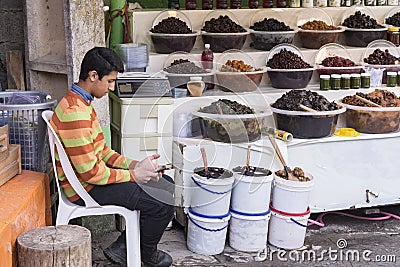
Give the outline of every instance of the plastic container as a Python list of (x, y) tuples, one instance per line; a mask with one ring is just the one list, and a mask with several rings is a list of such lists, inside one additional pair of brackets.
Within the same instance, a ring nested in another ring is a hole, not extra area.
[(247, 54), (239, 50), (232, 49), (222, 53), (218, 58), (217, 65), (217, 70), (215, 73), (221, 90), (225, 91), (238, 92), (247, 92), (254, 91), (257, 89), (261, 82), (263, 75), (266, 71), (264, 67), (257, 71), (242, 72), (228, 71), (221, 71), (222, 66), (229, 60), (242, 60), (246, 64), (253, 66), (255, 68), (254, 64), (254, 60)]
[[(155, 52), (160, 53), (166, 54), (178, 51), (190, 52), (194, 45), (199, 32), (195, 32), (184, 34), (177, 34), (157, 33), (153, 33), (149, 31), (149, 34), (153, 43)], [(162, 11), (153, 21), (152, 28), (153, 28), (164, 19), (171, 17), (176, 17), (185, 22), (190, 29), (192, 28), (190, 21), (185, 14), (179, 11), (174, 10)]]
[(36, 91), (19, 91), (17, 92), (0, 92), (0, 127), (8, 123), (9, 131), (9, 144), (21, 144), (21, 163), (22, 169), (42, 172), (46, 172), (46, 166), (49, 161), (50, 153), (47, 135), (47, 128), (45, 123), (41, 117), (41, 113), (45, 110), (53, 110), (57, 104), (57, 100), (51, 100), (51, 96), (45, 93)]
[(266, 169), (262, 168), (255, 168), (254, 176), (243, 175), (243, 173), (246, 167), (244, 166), (239, 166), (232, 169), (235, 181), (233, 187), (231, 199), (231, 211), (249, 214), (255, 214), (259, 215), (268, 211), (269, 207), (271, 191), (271, 184), (273, 179), (272, 172)]
[(278, 176), (275, 173), (273, 177), (274, 177), (272, 193), (272, 199), (271, 204), (274, 208), (284, 212), (291, 213), (302, 213), (306, 211), (309, 205), (309, 201), (310, 197), (314, 184), (314, 179), (312, 175), (306, 172), (304, 176), (309, 177), (310, 181), (295, 181), (287, 180)]
[(222, 168), (212, 167), (208, 167), (210, 171), (213, 170), (219, 170), (224, 171), (218, 179), (208, 178), (199, 175), (195, 173), (204, 167), (194, 168), (194, 172), (191, 177), (192, 185), (190, 188), (190, 205), (192, 210), (197, 213), (217, 217), (224, 217), (229, 211), (231, 194), (232, 186), (234, 181), (233, 174), (231, 171)]
[(340, 27), (340, 29), (336, 30), (304, 30), (300, 28), (303, 25), (308, 22), (316, 20), (325, 22), (328, 25), (334, 25), (332, 19), (326, 12), (321, 9), (307, 9), (301, 12), (300, 11), (297, 21), (297, 25), (299, 29), (298, 35), (302, 45), (304, 48), (319, 49), (323, 45), (330, 43), (336, 43), (338, 40), (341, 33), (345, 31), (344, 27)]
[(207, 113), (197, 112), (193, 112), (193, 115), (199, 117), (202, 134), (204, 138), (209, 138), (212, 140), (227, 143), (234, 143), (249, 142), (257, 140), (261, 137), (261, 130), (264, 126), (266, 120), (271, 116), (271, 112), (266, 110), (265, 108), (254, 108), (256, 114), (230, 115), (224, 115)]
[(400, 107), (366, 107), (350, 105), (341, 103), (346, 107), (346, 126), (352, 128), (361, 133), (378, 134), (395, 132), (399, 130), (400, 122)]
[(346, 74), (361, 73), (363, 69), (362, 63), (354, 63), (358, 66), (344, 67), (327, 67), (322, 65), (322, 61), (326, 58), (335, 56), (345, 58), (353, 61), (351, 57), (346, 48), (339, 44), (333, 43), (328, 43), (330, 44), (323, 45), (318, 51), (315, 56), (315, 64), (317, 67), (317, 72), (320, 74), (324, 74), (328, 75), (335, 74)]
[(298, 31), (298, 29), (293, 27), (295, 25), (289, 25), (289, 21), (286, 17), (282, 16), (281, 12), (274, 11), (268, 10), (269, 11), (264, 10), (260, 10), (254, 14), (249, 24), (253, 26), (256, 22), (262, 21), (266, 18), (273, 18), (281, 22), (284, 22), (286, 25), (291, 27), (292, 31), (257, 31), (250, 29), (250, 36), (252, 40), (255, 49), (264, 50), (270, 50), (275, 46), (279, 44), (286, 43), (291, 44), (293, 41), (295, 35)]
[(214, 255), (222, 253), (224, 249), (229, 221), (231, 217), (230, 213), (223, 217), (217, 218), (209, 218), (209, 216), (203, 215), (196, 215), (192, 213), (193, 211), (189, 210), (187, 214), (188, 219), (187, 242), (187, 246), (189, 250), (195, 253), (205, 255)]
[[(282, 89), (296, 89), (305, 88), (311, 80), (312, 75), (315, 68), (293, 69), (273, 69), (267, 66), (267, 71), (272, 87)], [(301, 57), (304, 62), (304, 57), (300, 50), (296, 46), (288, 44), (281, 44), (274, 47), (270, 52), (266, 60), (266, 63), (276, 54), (285, 49), (294, 53)]]
[(268, 226), (270, 218), (270, 211), (268, 208), (268, 211), (264, 213), (266, 215), (257, 215), (237, 213), (231, 210), (231, 219), (229, 229), (229, 244), (233, 249), (246, 252), (255, 252), (265, 248), (267, 242), (268, 232)]
[(205, 90), (214, 88), (214, 71), (210, 70), (204, 70), (204, 73), (172, 73), (164, 70), (168, 67), (176, 60), (182, 59), (183, 60), (188, 60), (196, 65), (198, 68), (202, 68), (201, 62), (196, 60), (193, 55), (183, 51), (179, 51), (169, 55), (164, 62), (163, 68), (163, 72), (168, 79), (170, 84), (171, 88), (182, 88), (187, 89), (187, 84), (190, 80), (191, 77), (201, 77), (206, 84)]
[[(377, 49), (379, 49), (383, 51), (388, 50), (389, 53), (394, 56), (398, 58), (400, 57), (400, 53), (397, 47), (392, 43), (386, 40), (376, 40), (372, 42), (371, 42), (364, 51), (362, 58), (363, 60), (369, 56), (371, 54)], [(400, 64), (382, 65), (377, 65), (366, 63), (365, 62), (365, 67), (368, 68), (379, 69), (383, 69), (382, 83), (386, 83), (387, 77), (387, 72), (396, 72), (400, 71)], [(372, 81), (372, 77), (371, 75), (371, 79)]]
[(319, 111), (315, 112), (299, 111), (290, 111), (286, 110), (278, 109), (271, 107), (278, 130), (279, 129), (292, 133), (295, 138), (302, 138), (306, 139), (313, 138), (319, 138), (328, 136), (332, 135), (335, 129), (337, 122), (339, 114), (344, 113), (347, 109), (344, 107), (339, 108), (341, 109), (330, 111)]
[[(203, 31), (201, 32), (203, 43), (207, 43), (210, 44), (210, 47), (213, 52), (223, 52), (230, 49), (238, 49), (240, 50), (243, 46), (250, 31), (246, 30), (246, 32), (234, 33), (215, 33)], [(237, 19), (234, 14), (226, 10), (214, 10), (207, 15), (204, 20), (202, 25), (204, 26), (206, 21), (208, 21), (213, 18), (217, 18), (221, 15), (226, 15), (233, 21), (238, 24), (239, 24)]]
[(393, 7), (386, 13), (384, 19), (384, 23), (390, 26), (399, 27), (400, 27), (400, 21), (396, 20), (393, 20), (392, 18), (395, 14), (400, 12), (400, 7)]
[(115, 48), (116, 51), (123, 61), (125, 65), (125, 71), (128, 72), (146, 71), (148, 64), (149, 60), (149, 56), (148, 45), (143, 43), (129, 43), (125, 44), (117, 44)]
[[(378, 39), (383, 39), (386, 33), (388, 28), (386, 25), (381, 25), (384, 27), (377, 29), (365, 29), (351, 28), (345, 27), (344, 38), (345, 36), (345, 44), (350, 46), (361, 47), (365, 47), (371, 42)], [(374, 15), (368, 8), (360, 6), (352, 6), (354, 7), (347, 8), (342, 17), (342, 22), (351, 15), (355, 14), (356, 11), (359, 11), (364, 14), (368, 15), (372, 18), (376, 19)]]
[(299, 29), (298, 35), (302, 44), (302, 47), (313, 49), (318, 49), (323, 45), (327, 44), (328, 43), (334, 43), (338, 41), (340, 34), (344, 32), (345, 28), (339, 25), (340, 29), (336, 30), (328, 30), (330, 31), (324, 30), (307, 30)]
[(255, 31), (251, 29), (250, 30), (250, 35), (255, 49), (268, 51), (278, 44), (286, 43), (290, 44), (293, 43), (294, 37), (298, 31), (297, 29), (292, 31)]
[(269, 225), (268, 242), (273, 245), (280, 248), (287, 249), (296, 249), (301, 248), (304, 244), (308, 220), (310, 213), (310, 209), (305, 212), (297, 214), (290, 214), (278, 211), (271, 206), (271, 217)]

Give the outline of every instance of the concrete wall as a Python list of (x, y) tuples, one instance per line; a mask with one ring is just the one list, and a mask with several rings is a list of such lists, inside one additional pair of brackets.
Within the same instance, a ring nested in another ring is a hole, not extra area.
[(6, 57), (6, 51), (11, 50), (21, 50), (24, 54), (24, 27), (23, 0), (0, 0), (0, 82), (3, 89), (7, 88)]

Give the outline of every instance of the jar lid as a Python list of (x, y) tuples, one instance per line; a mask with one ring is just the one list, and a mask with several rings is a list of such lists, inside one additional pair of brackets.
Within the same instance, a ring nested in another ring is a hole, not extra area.
[(390, 27), (389, 26), (388, 31), (393, 32), (399, 32), (399, 28), (397, 27)]
[(338, 74), (332, 74), (331, 77), (332, 78), (340, 79), (342, 77)]
[(360, 77), (362, 75), (358, 74), (351, 74), (351, 77)]
[(330, 75), (320, 75), (320, 79), (330, 79)]
[(395, 72), (387, 72), (387, 76), (397, 76), (397, 73)]
[(361, 73), (361, 77), (370, 77), (371, 76), (370, 73)]
[(192, 76), (191, 78), (190, 76), (190, 81), (202, 81), (202, 77), (198, 76)]
[(351, 75), (349, 74), (342, 74), (341, 77), (344, 78), (350, 79), (351, 77)]

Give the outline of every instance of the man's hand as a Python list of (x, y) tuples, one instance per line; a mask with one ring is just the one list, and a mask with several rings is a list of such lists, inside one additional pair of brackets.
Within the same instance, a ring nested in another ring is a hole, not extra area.
[(150, 180), (158, 181), (159, 179), (159, 173), (155, 172), (155, 169), (159, 166), (152, 161), (156, 159), (157, 159), (161, 156), (159, 154), (155, 154), (146, 158), (141, 161), (137, 162), (133, 170), (132, 170), (134, 177), (135, 181), (139, 184), (147, 183)]

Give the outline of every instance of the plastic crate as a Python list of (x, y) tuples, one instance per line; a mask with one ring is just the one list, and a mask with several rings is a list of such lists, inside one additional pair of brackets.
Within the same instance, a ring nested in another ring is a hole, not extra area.
[(53, 110), (57, 102), (56, 100), (51, 100), (51, 96), (45, 93), (36, 91), (20, 91), (16, 92), (0, 92), (0, 127), (8, 123), (9, 129), (9, 142), (12, 144), (21, 144), (21, 153), (22, 169), (43, 172), (46, 170), (46, 165), (50, 158), (46, 124), (41, 117), (41, 113), (45, 110)]

